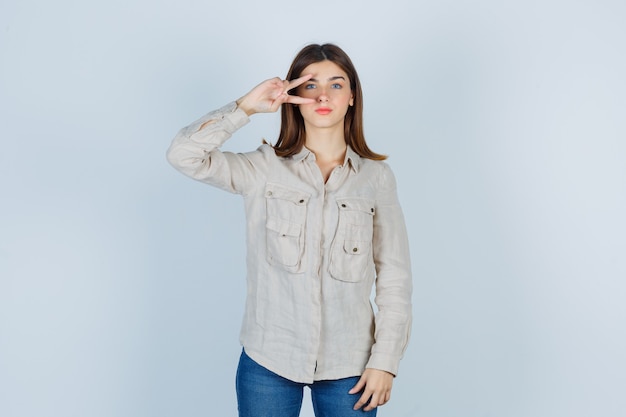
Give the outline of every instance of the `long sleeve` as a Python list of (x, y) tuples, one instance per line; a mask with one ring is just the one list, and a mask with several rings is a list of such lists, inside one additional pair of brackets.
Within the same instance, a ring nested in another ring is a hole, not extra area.
[[(396, 194), (395, 178), (385, 163), (362, 158), (348, 147), (344, 163), (336, 168), (327, 184), (321, 181), (314, 154), (304, 146), (295, 156), (279, 157), (270, 145), (262, 145), (255, 151), (244, 153), (222, 152), (219, 147), (250, 119), (233, 103), (208, 114), (180, 131), (171, 144), (167, 156), (170, 163), (187, 176), (243, 196), (246, 213), (246, 275), (247, 295), (240, 340), (249, 356), (264, 367), (292, 381), (308, 383), (318, 380), (337, 379), (360, 375), (366, 367), (384, 370), (396, 374), (400, 360), (407, 345), (411, 323), (411, 277), (408, 246), (404, 222)], [(375, 316), (370, 301), (371, 290), (375, 283), (378, 312)]]
[(412, 318), (412, 306), (411, 302), (412, 284), (408, 239), (403, 214), (397, 198), (395, 177), (386, 164), (378, 190), (376, 214), (374, 221), (373, 254), (376, 268), (376, 295), (375, 300), (378, 310), (375, 320), (375, 341), (367, 367), (387, 371), (397, 375), (399, 363), (408, 344)]
[(244, 194), (251, 188), (259, 178), (260, 158), (254, 158), (254, 152), (245, 154), (237, 154), (229, 152), (222, 152), (219, 148), (231, 137), (234, 132), (249, 122), (249, 118), (245, 112), (238, 108), (234, 101), (227, 105), (204, 116), (178, 132), (167, 152), (167, 159), (177, 170), (192, 178), (215, 186), (230, 192)]

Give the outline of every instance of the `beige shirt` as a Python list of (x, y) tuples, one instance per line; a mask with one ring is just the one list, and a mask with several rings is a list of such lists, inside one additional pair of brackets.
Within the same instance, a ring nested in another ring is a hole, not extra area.
[[(168, 151), (168, 160), (176, 169), (195, 179), (243, 196), (247, 220), (247, 298), (240, 339), (247, 354), (259, 364), (290, 380), (305, 383), (360, 375), (367, 366), (397, 374), (399, 362), (407, 346), (411, 325), (411, 294), (412, 288), (408, 242), (403, 215), (397, 199), (395, 179), (387, 163), (361, 158), (348, 147), (344, 163), (335, 169), (325, 184), (315, 160), (315, 155), (305, 148), (294, 157), (278, 157), (269, 145), (263, 145), (253, 152), (238, 154), (220, 151), (219, 147), (250, 119), (234, 102), (208, 114), (179, 132)], [(378, 311), (374, 314), (370, 298), (373, 283)]]

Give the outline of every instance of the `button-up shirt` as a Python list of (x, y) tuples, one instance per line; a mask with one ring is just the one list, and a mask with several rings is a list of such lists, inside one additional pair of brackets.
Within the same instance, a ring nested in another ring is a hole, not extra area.
[[(305, 147), (295, 156), (279, 158), (270, 145), (265, 144), (254, 151), (246, 153), (222, 152), (219, 148), (238, 129), (249, 121), (248, 115), (233, 103), (211, 112), (179, 132), (168, 150), (167, 159), (176, 169), (195, 179), (243, 196), (247, 221), (247, 298), (240, 339), (247, 354), (259, 364), (289, 380), (305, 383), (360, 375), (368, 367), (397, 374), (399, 363), (408, 343), (411, 324), (411, 294), (412, 288), (408, 241), (403, 215), (397, 197), (395, 179), (387, 163), (362, 158), (348, 147), (343, 164), (335, 168), (325, 182), (315, 160), (315, 155)], [(374, 282), (376, 314), (370, 300)]]

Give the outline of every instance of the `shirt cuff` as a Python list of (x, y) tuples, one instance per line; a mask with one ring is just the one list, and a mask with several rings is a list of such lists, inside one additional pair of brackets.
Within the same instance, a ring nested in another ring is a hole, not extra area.
[[(237, 130), (248, 123), (250, 119), (246, 113), (238, 107), (235, 101), (234, 101), (216, 110), (211, 111), (193, 123), (187, 128), (191, 137), (195, 139), (202, 139), (203, 137), (211, 135), (214, 129), (209, 128), (213, 125), (226, 132), (231, 135)], [(201, 127), (206, 124), (205, 128)]]
[(398, 372), (400, 358), (395, 356), (381, 353), (372, 353), (366, 367), (367, 368), (382, 370), (390, 373), (396, 376)]

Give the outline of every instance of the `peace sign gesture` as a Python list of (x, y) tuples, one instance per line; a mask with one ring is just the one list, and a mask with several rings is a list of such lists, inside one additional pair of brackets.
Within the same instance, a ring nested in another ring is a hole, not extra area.
[(237, 100), (237, 105), (249, 115), (256, 113), (276, 112), (283, 103), (300, 104), (306, 104), (315, 103), (314, 99), (290, 95), (289, 91), (305, 82), (311, 78), (313, 74), (309, 74), (291, 81), (283, 80), (277, 77), (264, 81), (255, 87), (247, 94)]

